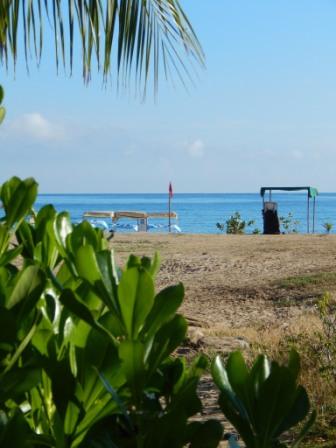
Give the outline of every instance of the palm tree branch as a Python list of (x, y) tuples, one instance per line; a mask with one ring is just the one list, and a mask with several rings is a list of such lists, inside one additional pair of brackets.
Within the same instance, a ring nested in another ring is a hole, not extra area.
[[(94, 55), (98, 65), (98, 70), (102, 70), (104, 81), (115, 72), (127, 85), (133, 72), (137, 83), (145, 92), (149, 79), (153, 80), (155, 92), (158, 87), (158, 81), (162, 71), (166, 78), (171, 78), (174, 72), (183, 82), (190, 77), (189, 62), (195, 61), (199, 65), (204, 65), (204, 54), (195, 32), (178, 0), (43, 0), (0, 0), (0, 62), (6, 63), (10, 54), (15, 64), (18, 56), (18, 37), (23, 36), (25, 60), (28, 66), (28, 55), (34, 54), (37, 64), (41, 59), (45, 31), (43, 27), (43, 18), (47, 17), (54, 33), (54, 41), (56, 68), (61, 64), (67, 67), (67, 43), (69, 47), (69, 66), (72, 73), (74, 61), (74, 43), (76, 30), (79, 34), (79, 43), (82, 53), (83, 77), (86, 83), (91, 77), (92, 56)], [(66, 31), (63, 18), (66, 13), (68, 17), (68, 26)], [(105, 51), (99, 51), (102, 44)], [(33, 42), (33, 52), (29, 51)], [(52, 6), (49, 11), (48, 2)]]

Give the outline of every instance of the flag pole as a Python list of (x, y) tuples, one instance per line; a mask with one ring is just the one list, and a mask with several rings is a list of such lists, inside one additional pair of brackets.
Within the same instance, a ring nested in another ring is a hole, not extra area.
[(168, 213), (169, 211), (168, 215), (169, 219), (169, 232), (171, 232), (171, 195), (169, 194)]
[(172, 184), (173, 183), (169, 182), (168, 195), (168, 227), (170, 233), (171, 231), (171, 199), (173, 195)]

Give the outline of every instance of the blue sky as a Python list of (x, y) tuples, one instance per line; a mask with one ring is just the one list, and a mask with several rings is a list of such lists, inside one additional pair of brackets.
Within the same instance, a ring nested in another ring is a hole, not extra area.
[[(114, 86), (102, 87), (101, 77), (96, 75), (88, 88), (82, 84), (79, 51), (77, 55), (78, 64), (71, 79), (61, 71), (57, 77), (52, 46), (46, 45), (41, 67), (37, 69), (31, 64), (30, 76), (26, 73), (22, 55), (15, 75), (0, 66), (0, 83), (5, 86), (7, 115), (4, 125), (0, 129), (0, 182), (15, 174), (22, 177), (33, 176), (37, 178), (42, 192), (164, 192), (172, 179), (175, 192), (258, 192), (260, 185), (315, 185), (322, 191), (336, 191), (336, 3), (331, 0), (181, 0), (202, 43), (206, 56), (206, 70), (200, 71), (194, 87), (190, 85), (189, 91), (162, 83), (156, 103), (149, 94), (145, 103), (129, 95), (117, 95)], [(46, 41), (54, 37), (51, 32)]]

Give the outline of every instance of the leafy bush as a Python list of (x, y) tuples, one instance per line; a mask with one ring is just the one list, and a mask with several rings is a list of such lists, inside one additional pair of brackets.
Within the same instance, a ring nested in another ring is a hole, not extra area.
[(290, 211), (287, 216), (283, 216), (279, 217), (279, 220), (286, 234), (287, 233), (297, 233), (298, 231), (298, 229), (297, 228), (300, 223), (300, 221), (295, 219), (293, 214)]
[(328, 235), (330, 233), (333, 227), (333, 224), (329, 222), (326, 222), (322, 225)]
[(247, 227), (253, 226), (252, 225), (256, 222), (252, 220), (250, 221), (246, 221), (242, 219), (240, 214), (239, 212), (235, 212), (232, 216), (231, 215), (227, 221), (226, 219), (225, 225), (221, 223), (216, 223), (216, 227), (221, 231), (224, 231), (226, 228), (226, 233), (229, 234), (244, 234)]
[[(190, 419), (203, 409), (197, 393), (199, 379), (208, 366), (207, 358), (201, 355), (190, 364), (183, 358), (174, 356), (174, 351), (186, 339), (187, 321), (178, 312), (184, 296), (183, 284), (168, 287), (156, 294), (154, 284), (159, 267), (159, 259), (156, 255), (153, 260), (131, 256), (123, 270), (117, 267), (102, 230), (93, 228), (87, 221), (73, 226), (67, 213), (59, 213), (50, 205), (46, 205), (35, 214), (32, 209), (37, 193), (37, 183), (32, 179), (23, 180), (14, 177), (0, 187), (0, 195), (4, 211), (0, 223), (0, 447), (31, 448), (44, 447), (67, 448), (147, 447), (164, 448), (216, 448), (222, 436), (223, 428), (219, 422), (214, 420), (199, 422)], [(249, 378), (241, 378), (240, 366), (230, 373), (230, 381), (248, 380), (244, 387), (249, 387)], [(221, 388), (220, 365), (215, 364), (214, 374), (216, 382)], [(222, 406), (230, 406), (230, 396), (221, 400)], [(294, 388), (288, 379), (289, 392)], [(306, 393), (300, 388), (300, 397)]]
[[(87, 221), (73, 226), (67, 213), (58, 213), (50, 204), (44, 207), (36, 214), (33, 225), (24, 218), (29, 215), (37, 193), (37, 183), (31, 179), (13, 178), (1, 186), (0, 195), (5, 213), (0, 224), (0, 402), (1, 411), (0, 446), (28, 447), (32, 446), (73, 447), (134, 446), (181, 447), (187, 444), (195, 448), (203, 446), (201, 441), (207, 440), (207, 447), (216, 447), (222, 435), (221, 424), (212, 420), (204, 423), (188, 422), (191, 416), (201, 411), (202, 407), (196, 391), (200, 376), (207, 367), (207, 359), (200, 355), (189, 367), (183, 358), (173, 358), (172, 354), (185, 338), (187, 326), (185, 319), (177, 313), (185, 292), (181, 284), (167, 288), (155, 295), (153, 283), (160, 263), (157, 255), (153, 260), (131, 256), (122, 272), (117, 268), (101, 230), (94, 229)], [(16, 267), (18, 255), (24, 257), (21, 268)]]
[[(300, 360), (298, 354), (292, 350), (287, 366), (281, 366), (275, 362), (270, 362), (265, 356), (261, 355), (255, 361), (251, 369), (247, 367), (241, 353), (235, 352), (230, 355), (225, 366), (218, 355), (212, 365), (212, 373), (215, 381), (220, 390), (219, 404), (224, 414), (237, 430), (241, 436), (247, 448), (268, 448), (285, 445), (280, 442), (281, 435), (306, 418), (309, 412), (310, 406), (308, 397), (304, 388), (297, 385), (297, 381), (300, 368)], [(314, 422), (317, 414), (313, 411), (294, 442), (292, 446), (297, 446)]]

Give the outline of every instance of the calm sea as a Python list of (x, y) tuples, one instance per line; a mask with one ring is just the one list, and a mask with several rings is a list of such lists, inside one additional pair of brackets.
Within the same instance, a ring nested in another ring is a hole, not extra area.
[[(178, 224), (183, 233), (217, 233), (216, 222), (224, 223), (234, 212), (239, 212), (244, 220), (254, 220), (255, 224), (250, 228), (249, 232), (256, 228), (262, 230), (262, 202), (259, 194), (175, 194), (172, 200), (172, 210), (178, 213)], [(71, 213), (73, 221), (81, 221), (84, 211), (101, 210), (112, 210), (116, 211), (123, 210), (154, 212), (168, 211), (167, 194), (46, 194), (38, 196), (37, 208), (50, 203), (54, 205), (59, 212), (65, 210)], [(272, 199), (278, 202), (278, 216), (287, 216), (290, 212), (293, 216), (293, 220), (300, 221), (296, 228), (301, 232), (306, 232), (307, 226), (307, 196), (303, 194), (290, 193), (286, 194), (273, 194)], [(330, 221), (334, 226), (332, 232), (336, 232), (336, 193), (323, 193), (318, 196), (316, 203), (316, 219), (315, 230), (320, 233), (324, 232), (322, 224)], [(157, 227), (149, 231), (167, 231), (167, 221), (154, 219), (150, 222)], [(124, 226), (135, 225), (135, 221), (123, 220)], [(117, 230), (124, 231), (131, 231), (126, 227)]]

